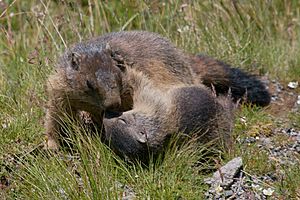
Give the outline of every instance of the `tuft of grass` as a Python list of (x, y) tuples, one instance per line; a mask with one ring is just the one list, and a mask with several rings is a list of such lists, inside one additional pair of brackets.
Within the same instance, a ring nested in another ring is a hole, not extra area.
[[(273, 130), (276, 125), (273, 121), (273, 117), (266, 113), (264, 109), (255, 106), (243, 105), (237, 115), (233, 134), (237, 141), (242, 141), (248, 137), (269, 137), (273, 136)], [(242, 156), (244, 165), (245, 165), (245, 170), (251, 174), (260, 175), (264, 175), (275, 171), (275, 163), (270, 162), (268, 152), (259, 148), (258, 148), (256, 144), (243, 144), (238, 142), (229, 153), (229, 158), (237, 156)]]
[(250, 136), (254, 137), (262, 135), (263, 136), (271, 136), (273, 132), (273, 129), (275, 125), (274, 121), (274, 117), (273, 117), (264, 111), (266, 110), (255, 106), (243, 105), (242, 105), (241, 109), (237, 115), (235, 125), (234, 131), (237, 136), (239, 137), (243, 137)]
[(271, 162), (273, 161), (269, 159), (269, 156), (266, 151), (257, 149), (258, 148), (253, 145), (249, 145), (246, 151), (242, 152), (243, 158), (243, 160), (245, 164), (245, 170), (251, 174), (260, 175), (262, 176), (267, 174), (270, 173), (274, 173), (276, 170), (275, 162)]
[(297, 112), (293, 112), (289, 114), (290, 124), (295, 127), (298, 128), (300, 128), (300, 115), (299, 111)]
[(299, 175), (300, 171), (299, 165), (294, 165), (296, 166), (288, 167), (284, 167), (282, 168), (280, 180), (277, 182), (277, 186), (278, 192), (280, 195), (279, 197), (283, 198), (292, 199), (299, 199), (300, 197), (300, 189), (299, 187), (300, 183), (300, 179)]
[(174, 139), (171, 143), (165, 154), (165, 159), (150, 163), (148, 167), (146, 167), (140, 163), (127, 163), (118, 157), (101, 142), (99, 137), (93, 136), (81, 127), (72, 123), (72, 130), (71, 141), (73, 145), (73, 150), (71, 155), (69, 151), (61, 151), (58, 153), (37, 150), (34, 154), (29, 154), (23, 158), (19, 158), (17, 162), (19, 166), (17, 172), (12, 172), (14, 181), (18, 181), (18, 186), (10, 193), (10, 197), (14, 196), (23, 199), (118, 199), (128, 192), (128, 188), (133, 191), (136, 197), (140, 199), (158, 198), (167, 199), (182, 198), (195, 199), (202, 198), (204, 191), (203, 176), (199, 173), (204, 165), (194, 166), (197, 161), (203, 156), (201, 153), (205, 147), (201, 147), (194, 141), (185, 142), (179, 147), (177, 143), (178, 138)]
[[(180, 137), (173, 137), (163, 156), (164, 159), (160, 158), (154, 162), (152, 161), (146, 170), (142, 165), (132, 165), (132, 171), (133, 175), (132, 184), (135, 185), (137, 196), (141, 199), (147, 199), (151, 198), (156, 199), (176, 199), (180, 198), (193, 199), (200, 199), (204, 198), (204, 192), (208, 187), (202, 182), (205, 174), (201, 173), (208, 168), (212, 169), (212, 164), (208, 162), (199, 163), (199, 160), (211, 159), (210, 155), (207, 152), (207, 145), (201, 146), (195, 140), (185, 141), (179, 141)], [(180, 145), (177, 144), (180, 142)]]

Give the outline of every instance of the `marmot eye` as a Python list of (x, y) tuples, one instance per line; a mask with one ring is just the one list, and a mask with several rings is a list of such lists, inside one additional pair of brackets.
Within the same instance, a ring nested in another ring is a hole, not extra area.
[(72, 53), (71, 56), (71, 66), (74, 70), (78, 70), (79, 68), (80, 59), (80, 55), (77, 53)]
[(145, 135), (146, 133), (142, 131), (140, 133), (141, 135)]
[(116, 66), (122, 71), (124, 72), (126, 69), (125, 64), (117, 64)]
[(94, 88), (91, 82), (87, 80), (86, 83), (88, 88), (92, 90), (94, 90)]
[(127, 124), (126, 120), (125, 120), (121, 118), (119, 118), (119, 122), (126, 125)]

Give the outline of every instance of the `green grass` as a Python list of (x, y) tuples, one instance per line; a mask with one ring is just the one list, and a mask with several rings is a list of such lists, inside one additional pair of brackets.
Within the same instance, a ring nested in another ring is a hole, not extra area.
[[(0, 195), (5, 199), (63, 199), (67, 197), (71, 199), (115, 199), (122, 196), (123, 189), (117, 184), (124, 184), (134, 189), (138, 199), (200, 199), (207, 186), (203, 184), (204, 166), (195, 167), (194, 163), (202, 156), (202, 148), (191, 145), (186, 145), (180, 149), (170, 148), (165, 160), (159, 165), (153, 164), (146, 168), (136, 165), (128, 165), (117, 157), (95, 138), (86, 137), (84, 129), (75, 127), (77, 137), (73, 139), (77, 150), (67, 158), (67, 153), (62, 151), (58, 156), (36, 150), (44, 139), (43, 120), (47, 98), (45, 92), (46, 79), (53, 69), (56, 59), (67, 46), (90, 37), (113, 31), (138, 29), (157, 32), (169, 38), (179, 47), (189, 52), (207, 54), (257, 74), (267, 74), (271, 78), (276, 78), (283, 82), (299, 80), (300, 74), (300, 8), (300, 4), (298, 0), (284, 1), (279, 0), (271, 1), (258, 0), (240, 1), (209, 1), (181, 1), (171, 0), (164, 3), (157, 1), (101, 1), (91, 0), (73, 1), (69, 0), (63, 1), (40, 0), (36, 1), (4, 0), (6, 6), (0, 5), (0, 158), (1, 169), (0, 176), (9, 180), (9, 186), (0, 190)], [(256, 133), (267, 132), (270, 123), (274, 129), (277, 125), (273, 120), (276, 116), (271, 116), (264, 110), (245, 106), (238, 115), (247, 118), (247, 125), (237, 121), (234, 133), (237, 138)], [(234, 156), (242, 155), (250, 172), (257, 175), (274, 170), (274, 166), (269, 164), (264, 153), (260, 154), (260, 148), (235, 145), (232, 152), (225, 155), (222, 163)], [(291, 177), (300, 177), (300, 173), (297, 167), (288, 166), (282, 169), (285, 173), (285, 179), (274, 184), (278, 197), (288, 196), (294, 198), (299, 197), (299, 181), (292, 181)], [(299, 128), (299, 114), (290, 114), (290, 123)], [(257, 129), (257, 123), (266, 124), (266, 129)]]

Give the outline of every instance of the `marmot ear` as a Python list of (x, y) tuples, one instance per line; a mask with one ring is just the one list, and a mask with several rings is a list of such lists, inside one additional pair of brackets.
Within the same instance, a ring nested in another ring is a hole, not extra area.
[(71, 55), (71, 66), (74, 70), (78, 70), (79, 68), (79, 66), (81, 58), (80, 54), (76, 52), (72, 52)]
[(111, 58), (116, 62), (116, 66), (122, 70), (120, 71), (125, 71), (126, 67), (125, 68), (125, 63), (124, 59), (122, 55), (120, 55), (120, 53), (114, 50), (113, 51), (109, 43), (106, 43), (105, 51), (106, 49), (110, 54)]
[(111, 51), (111, 47), (109, 43), (106, 43), (106, 45), (105, 49)]

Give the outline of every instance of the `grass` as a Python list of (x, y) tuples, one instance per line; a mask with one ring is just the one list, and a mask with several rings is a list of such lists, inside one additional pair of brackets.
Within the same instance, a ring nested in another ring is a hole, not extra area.
[[(300, 39), (299, 35), (300, 25), (300, 4), (298, 0), (284, 1), (266, 1), (262, 0), (236, 1), (186, 1), (170, 0), (163, 3), (159, 1), (103, 1), (89, 0), (73, 1), (69, 0), (61, 1), (39, 0), (35, 1), (5, 0), (0, 2), (0, 158), (1, 170), (0, 195), (5, 199), (113, 199), (121, 197), (124, 191), (123, 184), (133, 188), (138, 199), (200, 199), (207, 187), (203, 182), (205, 165), (195, 167), (194, 163), (202, 157), (202, 148), (194, 145), (186, 145), (180, 149), (171, 147), (165, 160), (158, 165), (154, 163), (147, 168), (136, 165), (128, 165), (117, 157), (95, 138), (86, 137), (84, 129), (75, 125), (76, 138), (72, 138), (78, 150), (70, 155), (62, 150), (58, 156), (36, 150), (44, 139), (43, 119), (45, 112), (44, 108), (47, 100), (45, 89), (46, 79), (53, 69), (57, 57), (70, 45), (88, 38), (112, 31), (140, 29), (157, 32), (169, 38), (179, 47), (189, 52), (207, 54), (257, 74), (266, 74), (272, 79), (276, 78), (285, 83), (289, 81), (300, 81)], [(299, 168), (292, 166), (278, 167), (269, 164), (264, 153), (254, 146), (245, 146), (236, 144), (230, 153), (225, 153), (222, 163), (235, 156), (242, 156), (250, 173), (257, 175), (280, 169), (284, 172), (283, 178), (275, 183), (277, 197), (299, 198), (299, 180), (293, 181), (292, 177), (300, 177)], [(275, 121), (276, 116), (270, 116), (266, 110), (244, 106), (237, 116), (245, 117), (247, 124), (237, 120), (234, 132), (237, 138), (251, 135), (269, 134), (269, 130), (279, 126)], [(299, 127), (299, 114), (291, 113), (288, 119), (290, 124)]]

